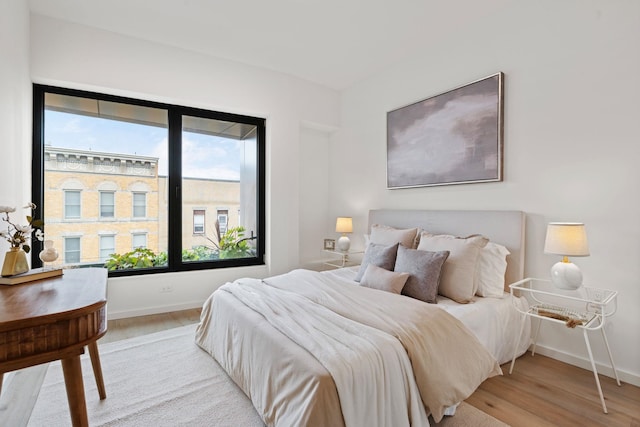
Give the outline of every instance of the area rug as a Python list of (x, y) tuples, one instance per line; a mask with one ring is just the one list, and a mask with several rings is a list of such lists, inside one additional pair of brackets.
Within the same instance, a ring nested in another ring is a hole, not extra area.
[[(154, 426), (204, 426), (241, 427), (264, 426), (249, 400), (212, 358), (194, 343), (195, 325), (190, 325), (99, 346), (107, 396), (105, 400), (99, 400), (98, 394), (88, 355), (82, 356), (82, 366), (89, 421), (90, 426)], [(28, 425), (32, 427), (70, 426), (70, 419), (61, 365), (57, 362), (50, 365)], [(468, 404), (462, 403), (454, 417), (446, 417), (438, 426), (454, 427), (463, 426), (506, 426), (504, 424)]]

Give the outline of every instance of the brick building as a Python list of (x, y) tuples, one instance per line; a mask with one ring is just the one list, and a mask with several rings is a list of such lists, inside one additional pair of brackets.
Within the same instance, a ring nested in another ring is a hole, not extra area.
[[(101, 264), (113, 253), (123, 254), (137, 247), (146, 247), (157, 253), (167, 251), (167, 178), (158, 174), (158, 159), (154, 157), (97, 152), (45, 146), (45, 237), (53, 241), (60, 254), (59, 262), (67, 264)], [(239, 225), (240, 205), (240, 183), (236, 181), (190, 178), (184, 178), (183, 183), (182, 247), (187, 249), (209, 244), (205, 236), (213, 236), (215, 220), (219, 221), (222, 230)]]

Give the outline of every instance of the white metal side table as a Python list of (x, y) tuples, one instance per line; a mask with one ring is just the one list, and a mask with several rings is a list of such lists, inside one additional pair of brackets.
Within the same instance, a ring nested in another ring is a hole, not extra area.
[[(512, 295), (526, 296), (530, 303), (528, 310), (524, 311), (518, 306), (514, 305), (518, 311), (522, 313), (521, 334), (526, 322), (526, 317), (537, 318), (538, 322), (533, 337), (532, 355), (534, 355), (540, 326), (543, 320), (563, 324), (569, 328), (582, 329), (597, 388), (604, 413), (607, 411), (588, 335), (589, 331), (600, 330), (608, 353), (609, 358), (618, 386), (620, 386), (620, 382), (606, 335), (604, 327), (607, 318), (615, 314), (617, 307), (617, 291), (588, 287), (582, 287), (576, 290), (567, 291), (556, 288), (549, 280), (531, 278), (527, 278), (510, 285), (510, 291)], [(517, 348), (521, 344), (517, 342), (515, 347), (509, 373), (512, 373), (515, 362)]]
[(341, 268), (353, 265), (356, 265), (350, 260), (349, 255), (360, 254), (365, 253), (362, 251), (349, 251), (345, 252), (336, 250), (329, 250), (325, 249), (324, 252), (330, 254), (335, 257), (333, 259), (325, 261), (324, 264), (332, 267)]

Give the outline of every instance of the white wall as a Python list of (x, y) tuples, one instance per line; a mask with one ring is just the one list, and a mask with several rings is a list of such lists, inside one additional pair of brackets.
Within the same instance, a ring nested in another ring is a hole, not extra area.
[[(618, 311), (606, 328), (617, 366), (625, 380), (640, 384), (640, 199), (639, 195), (640, 169), (640, 2), (618, 1), (562, 1), (512, 2), (497, 13), (437, 40), (425, 40), (425, 50), (344, 92), (340, 128), (331, 139), (330, 214), (336, 215), (340, 206), (354, 216), (356, 235), (365, 231), (368, 208), (479, 209), (515, 209), (527, 212), (526, 276), (548, 277), (549, 267), (559, 259), (542, 253), (546, 226), (551, 221), (585, 221), (592, 256), (572, 260), (581, 266), (587, 285), (617, 290), (620, 294)], [(497, 72), (505, 72), (505, 182), (397, 190), (386, 190), (386, 112)], [(588, 358), (581, 333), (552, 326), (541, 330), (541, 352), (586, 367)], [(600, 334), (591, 337), (597, 362), (608, 362)]]
[[(2, 164), (0, 168), (0, 205), (13, 206), (19, 208), (10, 218), (25, 224), (22, 215), (28, 213), (20, 208), (30, 201), (31, 187), (31, 148), (31, 121), (32, 89), (29, 77), (29, 11), (26, 2), (10, 0), (0, 0), (0, 149), (2, 153)], [(0, 254), (4, 254), (8, 248), (8, 242), (0, 240)], [(25, 147), (28, 149), (13, 149), (17, 146)]]
[[(261, 277), (284, 272), (299, 265), (299, 225), (300, 220), (299, 185), (300, 133), (301, 126), (308, 123), (320, 128), (336, 128), (339, 111), (337, 92), (284, 75), (195, 53), (41, 16), (31, 15), (31, 75), (34, 82), (217, 110), (266, 117), (267, 124), (267, 265), (263, 267), (240, 268), (113, 279), (109, 279), (109, 313), (114, 318), (199, 306), (212, 291), (225, 282), (242, 276)], [(30, 144), (23, 141), (14, 143), (14, 149), (24, 154), (30, 151)], [(307, 180), (304, 186), (313, 195), (315, 182)], [(327, 182), (317, 183), (319, 192), (326, 193)], [(160, 287), (172, 286), (173, 292), (160, 293)]]
[(329, 185), (328, 170), (330, 130), (318, 129), (305, 125), (301, 130), (300, 154), (298, 164), (291, 167), (298, 167), (300, 180), (299, 193), (299, 235), (300, 267), (317, 269), (322, 260), (323, 238), (334, 238), (334, 233), (326, 233), (332, 224), (329, 215)]

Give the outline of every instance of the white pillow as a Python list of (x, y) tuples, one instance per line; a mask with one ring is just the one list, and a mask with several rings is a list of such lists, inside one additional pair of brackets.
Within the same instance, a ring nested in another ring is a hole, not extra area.
[(507, 265), (506, 257), (510, 254), (506, 247), (492, 242), (489, 242), (480, 252), (476, 274), (477, 284), (477, 288), (476, 295), (484, 297), (495, 297), (502, 298), (504, 295), (504, 290), (505, 276)]
[(400, 294), (405, 285), (406, 282), (409, 277), (409, 273), (401, 273), (389, 271), (370, 263), (366, 268), (365, 272), (360, 282), (362, 286), (385, 291), (393, 293)]
[(489, 242), (486, 237), (478, 235), (463, 238), (447, 235), (433, 235), (427, 232), (422, 232), (418, 249), (435, 252), (440, 251), (449, 251), (449, 256), (444, 264), (438, 293), (460, 303), (467, 303), (471, 301), (476, 292), (476, 272), (480, 250)]
[(418, 229), (417, 228), (405, 229), (397, 229), (389, 226), (377, 224), (373, 224), (371, 227), (371, 231), (369, 237), (369, 242), (374, 244), (391, 245), (396, 243), (400, 243), (407, 248), (415, 248), (415, 242)]

